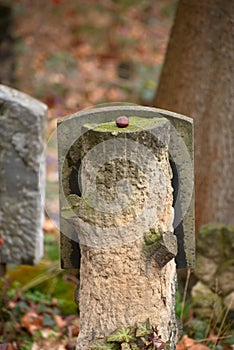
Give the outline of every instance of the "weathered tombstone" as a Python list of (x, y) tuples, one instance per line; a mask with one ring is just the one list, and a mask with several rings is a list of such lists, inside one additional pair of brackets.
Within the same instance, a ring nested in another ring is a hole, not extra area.
[[(77, 345), (78, 350), (97, 349), (111, 333), (120, 327), (133, 327), (138, 322), (147, 322), (156, 327), (164, 342), (168, 342), (170, 349), (174, 349), (177, 337), (177, 329), (175, 313), (176, 271), (175, 258), (178, 267), (192, 267), (194, 263), (194, 235), (193, 188), (193, 129), (191, 119), (167, 111), (137, 106), (112, 106), (88, 110), (72, 115), (58, 123), (58, 137), (60, 193), (61, 262), (63, 268), (80, 267), (79, 305), (81, 322), (81, 327)], [(118, 127), (115, 122), (116, 118), (123, 115), (129, 117), (129, 125), (125, 127)], [(114, 344), (109, 342), (109, 349), (114, 348)]]
[(44, 104), (34, 99), (23, 93), (0, 84), (0, 197), (0, 234), (1, 238), (0, 255), (0, 262), (3, 270), (6, 263), (27, 264), (34, 264), (38, 262), (43, 252), (43, 233), (42, 229), (43, 221), (43, 213), (45, 178), (45, 161), (44, 150), (45, 124), (47, 108)]

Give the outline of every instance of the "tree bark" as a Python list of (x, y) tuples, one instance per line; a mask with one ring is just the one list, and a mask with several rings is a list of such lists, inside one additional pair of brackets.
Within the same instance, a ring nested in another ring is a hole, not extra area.
[(234, 184), (233, 180), (234, 158), (234, 124), (233, 120), (234, 104), (234, 91), (233, 87), (234, 69), (234, 52), (233, 48), (234, 38), (234, 2), (230, 0), (180, 0), (178, 6), (174, 24), (158, 89), (154, 104), (158, 107), (178, 112), (194, 118), (195, 126), (195, 168), (196, 226), (212, 222), (234, 224), (233, 210), (234, 206)]
[(15, 82), (14, 75), (15, 58), (14, 49), (14, 39), (12, 34), (13, 20), (13, 11), (12, 9), (13, 5), (0, 4), (0, 63), (1, 61), (0, 70), (0, 83), (3, 84), (10, 85)]

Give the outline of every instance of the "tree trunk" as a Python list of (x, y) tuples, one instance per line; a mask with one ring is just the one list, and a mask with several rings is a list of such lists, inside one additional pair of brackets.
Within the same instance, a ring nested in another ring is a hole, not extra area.
[(181, 113), (194, 118), (195, 126), (195, 169), (196, 203), (196, 226), (212, 222), (216, 222), (228, 224), (234, 224), (233, 210), (234, 206), (234, 190), (233, 173), (234, 165), (234, 124), (233, 120), (234, 106), (234, 91), (233, 87), (234, 69), (234, 52), (233, 48), (234, 38), (234, 1), (230, 0), (179, 0), (177, 12), (159, 85), (155, 102), (156, 106)]
[(15, 80), (14, 77), (15, 55), (14, 52), (14, 39), (12, 34), (13, 20), (12, 5), (0, 4), (0, 63), (1, 61), (0, 68), (0, 83), (3, 84), (9, 85), (13, 84)]

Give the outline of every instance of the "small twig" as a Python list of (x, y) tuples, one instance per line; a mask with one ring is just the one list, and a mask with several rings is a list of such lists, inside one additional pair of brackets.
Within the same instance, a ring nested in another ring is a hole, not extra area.
[[(222, 310), (222, 311), (218, 317), (217, 317), (215, 322), (211, 330), (211, 333), (215, 333), (216, 326), (217, 326), (220, 321), (221, 321), (224, 310)], [(215, 294), (216, 292), (216, 299), (213, 304), (215, 308), (215, 305), (218, 300), (218, 282), (216, 278)], [(213, 310), (213, 314), (215, 315), (215, 313)]]
[(216, 342), (215, 343), (215, 347), (217, 344), (219, 338), (220, 340), (220, 337), (222, 330), (223, 327), (227, 317), (232, 305), (233, 301), (232, 299), (228, 307), (227, 308), (225, 313), (221, 324), (218, 331), (217, 338)]
[(185, 304), (185, 302), (187, 294), (189, 282), (191, 273), (191, 269), (188, 269), (187, 272), (185, 287), (183, 295), (181, 310), (180, 319), (182, 323), (184, 310)]
[(215, 317), (214, 319), (215, 314), (214, 310), (213, 310), (210, 316), (208, 325), (207, 326), (205, 334), (205, 337), (208, 337), (208, 334), (210, 333), (210, 329), (212, 324), (213, 319), (215, 322)]
[(31, 288), (32, 288), (52, 278), (53, 278), (62, 272), (62, 270), (60, 270), (58, 265), (57, 262), (51, 266), (46, 272), (42, 273), (33, 279), (22, 287), (20, 289), (21, 292), (24, 292)]
[[(225, 336), (215, 336), (216, 340), (216, 342), (219, 340), (231, 338), (232, 336), (233, 335), (229, 335)], [(197, 340), (194, 342), (199, 343), (201, 343), (213, 340), (209, 338), (204, 338), (202, 339)]]

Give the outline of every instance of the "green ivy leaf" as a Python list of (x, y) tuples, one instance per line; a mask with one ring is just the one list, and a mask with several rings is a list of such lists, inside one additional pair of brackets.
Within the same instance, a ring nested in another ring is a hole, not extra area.
[(136, 332), (136, 337), (143, 337), (151, 333), (151, 330), (149, 320), (145, 321), (147, 322), (141, 322), (143, 323), (139, 322), (137, 323)]
[(119, 350), (120, 348), (118, 344), (113, 344), (113, 343), (111, 344), (106, 344), (92, 345), (91, 348), (93, 350)]
[(143, 337), (140, 338), (142, 342), (145, 346), (148, 350), (148, 348), (149, 346), (153, 344), (151, 340), (148, 340)]
[(135, 340), (134, 332), (134, 328), (122, 327), (124, 326), (122, 326), (109, 336), (106, 340), (108, 343), (111, 342), (116, 342), (121, 343), (125, 342), (128, 343)]
[(170, 348), (170, 341), (167, 341), (164, 345), (164, 350), (169, 350)]
[(130, 345), (131, 350), (140, 350), (140, 347), (137, 346), (137, 344), (133, 343)]
[(44, 314), (43, 317), (43, 326), (47, 326), (52, 327), (56, 326), (56, 322), (54, 320), (51, 316), (52, 315), (46, 314)]

